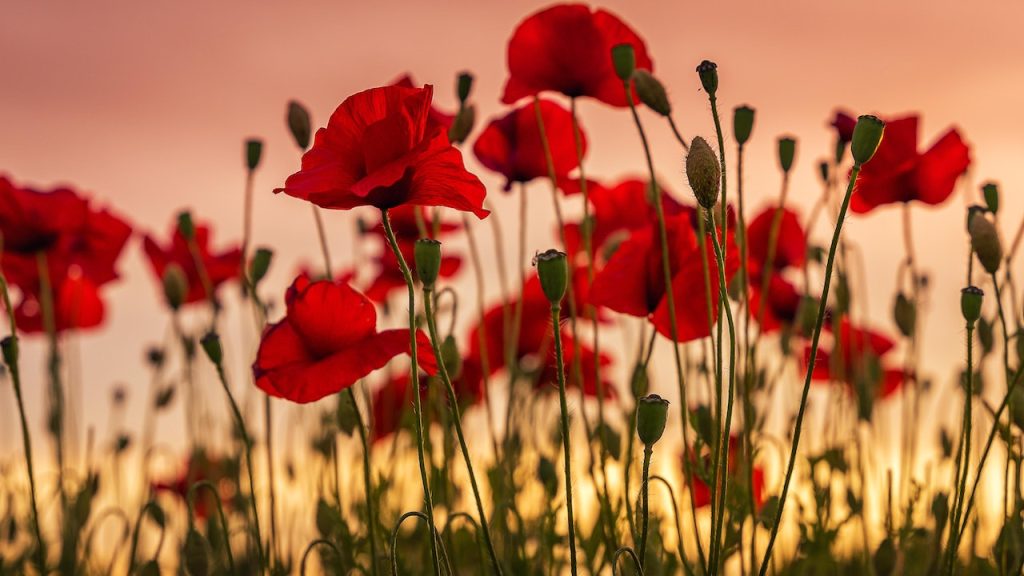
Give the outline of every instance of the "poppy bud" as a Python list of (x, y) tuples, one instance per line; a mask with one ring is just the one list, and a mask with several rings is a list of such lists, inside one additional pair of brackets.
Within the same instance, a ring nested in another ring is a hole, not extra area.
[(708, 60), (704, 60), (697, 66), (696, 70), (699, 75), (704, 90), (712, 97), (716, 94), (718, 86), (718, 81), (717, 64)]
[(624, 43), (613, 46), (611, 50), (611, 56), (614, 69), (618, 77), (624, 82), (628, 82), (633, 75), (636, 65), (635, 48), (630, 44)]
[(980, 214), (975, 214), (969, 223), (969, 230), (971, 241), (971, 246), (985, 270), (991, 274), (999, 269), (1003, 255), (1001, 243), (996, 228), (992, 222)]
[(733, 125), (734, 131), (734, 137), (737, 143), (741, 146), (747, 142), (751, 134), (755, 116), (755, 110), (747, 105), (743, 105), (734, 109), (734, 121)]
[(258, 166), (261, 159), (263, 143), (258, 139), (248, 139), (245, 144), (246, 157), (247, 167), (249, 171), (255, 170)]
[(784, 173), (788, 173), (793, 165), (796, 147), (796, 140), (790, 137), (783, 137), (778, 139), (778, 154), (780, 166)]
[(898, 552), (891, 537), (882, 541), (875, 553), (873, 560), (875, 572), (878, 576), (890, 576), (895, 570), (898, 558)]
[(0, 348), (2, 348), (2, 354), (4, 362), (8, 367), (13, 366), (17, 363), (18, 351), (18, 346), (17, 341), (13, 336), (4, 337), (0, 344)]
[(970, 233), (970, 228), (971, 222), (975, 215), (982, 214), (988, 210), (984, 207), (979, 205), (972, 205), (967, 208), (966, 226), (966, 230)]
[(899, 330), (905, 337), (909, 337), (913, 336), (916, 322), (916, 307), (903, 293), (899, 293), (896, 298), (894, 305), (893, 314), (894, 320)]
[(535, 256), (534, 261), (542, 288), (550, 303), (554, 306), (559, 305), (566, 293), (568, 281), (568, 270), (566, 253), (554, 249), (550, 249)]
[(475, 123), (476, 114), (474, 105), (470, 105), (462, 108), (458, 111), (448, 131), (449, 141), (453, 144), (460, 144), (467, 139)]
[(455, 379), (461, 374), (462, 360), (455, 338), (449, 335), (442, 342), (440, 347), (441, 351), (441, 359), (450, 378)]
[(218, 333), (210, 331), (206, 333), (201, 340), (201, 344), (204, 351), (212, 363), (219, 366), (223, 360), (223, 349)]
[(461, 104), (465, 104), (470, 95), (474, 80), (474, 76), (468, 71), (464, 71), (457, 76), (457, 96)]
[(311, 122), (309, 113), (303, 105), (294, 100), (289, 102), (287, 116), (287, 124), (292, 135), (300, 149), (304, 151), (309, 147), (311, 136)]
[(666, 91), (663, 84), (647, 70), (639, 69), (634, 71), (633, 76), (634, 85), (640, 100), (642, 102), (652, 110), (663, 116), (669, 116), (671, 113), (671, 105), (668, 99)]
[(195, 236), (195, 226), (190, 212), (186, 210), (179, 213), (178, 216), (177, 229), (179, 234), (187, 241), (193, 240)]
[(871, 160), (878, 148), (883, 136), (885, 126), (885, 122), (872, 115), (861, 115), (856, 123), (851, 142), (851, 152), (856, 165), (862, 165)]
[(714, 207), (718, 199), (721, 173), (718, 160), (714, 152), (702, 137), (697, 136), (692, 141), (686, 159), (686, 172), (690, 185), (699, 204), (706, 209), (710, 209)]
[(995, 214), (998, 212), (999, 206), (999, 193), (997, 184), (993, 182), (988, 182), (982, 186), (982, 192), (985, 203), (989, 211)]
[(171, 263), (166, 266), (162, 277), (162, 281), (165, 298), (168, 304), (172, 310), (178, 310), (184, 302), (187, 296), (189, 289), (188, 280), (186, 275), (182, 268), (176, 263)]
[(819, 164), (819, 174), (822, 181), (827, 184), (829, 180), (829, 171), (830, 173), (829, 165), (827, 161), (821, 161)]
[(417, 275), (425, 289), (432, 289), (436, 281), (439, 274), (441, 262), (441, 243), (436, 240), (428, 238), (421, 238), (416, 241), (414, 245), (414, 256)]
[(668, 414), (669, 401), (662, 398), (656, 394), (651, 394), (639, 399), (637, 407), (637, 434), (643, 444), (648, 448), (652, 447), (662, 436), (666, 427)]
[(980, 317), (984, 294), (982, 290), (974, 286), (969, 286), (961, 290), (961, 305), (962, 315), (969, 325), (973, 325)]
[(257, 248), (249, 264), (249, 277), (253, 286), (257, 285), (265, 276), (269, 269), (272, 260), (273, 254), (272, 250), (261, 247)]
[(165, 353), (163, 349), (157, 346), (151, 346), (147, 351), (146, 356), (148, 364), (155, 368), (159, 368), (164, 364), (165, 358)]

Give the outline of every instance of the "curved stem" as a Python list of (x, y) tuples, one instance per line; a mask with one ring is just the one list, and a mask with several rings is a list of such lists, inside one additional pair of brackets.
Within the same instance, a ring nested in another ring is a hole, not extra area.
[(564, 468), (567, 516), (567, 524), (570, 553), (570, 563), (572, 576), (577, 576), (577, 565), (575, 539), (575, 529), (573, 509), (571, 461), (571, 446), (569, 434), (568, 405), (567, 407), (564, 362), (559, 320), (561, 311), (560, 304), (552, 304), (551, 311), (557, 377), (558, 381), (561, 418), (561, 429), (563, 445)]
[(230, 574), (236, 574), (235, 564), (230, 542), (228, 524), (223, 509), (221, 498), (215, 486), (210, 481), (200, 481), (189, 487), (187, 494), (187, 501), (190, 521), (193, 516), (194, 504), (195, 496), (199, 489), (205, 488), (210, 493), (214, 500), (218, 514), (218, 518), (224, 535), (225, 547)]
[[(440, 576), (441, 568), (438, 551), (436, 527), (434, 521), (432, 496), (431, 494), (424, 450), (424, 437), (418, 364), (415, 295), (415, 285), (409, 268), (401, 251), (392, 228), (388, 213), (385, 209), (381, 211), (383, 227), (390, 246), (397, 260), (408, 290), (411, 378), (413, 393), (415, 425), (420, 473), (428, 525), (431, 534), (430, 547), (435, 576)], [(440, 356), (436, 360), (441, 363)]]
[(815, 327), (813, 332), (808, 363), (792, 440), (790, 455), (778, 507), (767, 546), (759, 572), (760, 576), (765, 576), (781, 522), (796, 461), (810, 386), (814, 368), (817, 358), (818, 346), (826, 310), (834, 263), (843, 225), (857, 177), (862, 166), (858, 163), (853, 166), (848, 184), (837, 219), (826, 263), (823, 285)]
[[(427, 515), (417, 511), (410, 511), (401, 515), (394, 528), (392, 534), (392, 576), (398, 576), (398, 567), (397, 544), (398, 536), (401, 526), (408, 518), (415, 517), (420, 519), (428, 523), (434, 536), (433, 540), (440, 541), (440, 536), (429, 522)], [(445, 563), (448, 574), (453, 574), (453, 572), (448, 564), (447, 554), (443, 548), (443, 544), (437, 543)]]
[(631, 559), (633, 560), (634, 566), (640, 576), (644, 575), (642, 564), (635, 551), (629, 547), (621, 547), (614, 554), (612, 567), (613, 569), (613, 576), (615, 576), (619, 573), (617, 567), (619, 559), (622, 554), (628, 554)]
[(306, 576), (306, 564), (309, 556), (314, 549), (318, 546), (325, 546), (329, 548), (333, 551), (338, 562), (337, 567), (339, 575), (340, 574), (344, 573), (341, 552), (335, 544), (329, 540), (325, 539), (318, 539), (311, 542), (306, 548), (302, 556), (300, 564), (300, 576)]

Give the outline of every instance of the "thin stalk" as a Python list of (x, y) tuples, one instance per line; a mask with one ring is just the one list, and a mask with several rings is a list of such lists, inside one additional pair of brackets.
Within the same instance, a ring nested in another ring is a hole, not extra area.
[(358, 406), (353, 388), (349, 387), (347, 391), (356, 417), (358, 430), (363, 451), (364, 487), (366, 494), (368, 537), (370, 541), (371, 559), (371, 572), (373, 576), (378, 576), (378, 564), (375, 511), (372, 476), (371, 455), (364, 420)]
[(856, 180), (861, 169), (861, 163), (855, 163), (851, 171), (849, 182), (841, 205), (826, 262), (823, 285), (815, 327), (813, 332), (808, 363), (792, 440), (791, 450), (778, 507), (766, 550), (759, 571), (759, 576), (766, 576), (773, 549), (781, 522), (796, 461), (813, 371), (817, 358), (818, 347), (827, 305), (833, 268), (843, 226)]
[(639, 554), (642, 569), (645, 565), (647, 541), (648, 537), (649, 511), (649, 474), (650, 462), (653, 451), (652, 446), (646, 444), (644, 449), (643, 470), (643, 481), (641, 489), (642, 507), (642, 524)]
[(438, 360), (438, 369), (447, 392), (449, 404), (457, 437), (469, 477), (479, 517), (483, 535), (494, 571), (500, 576), (503, 572), (491, 537), (489, 523), (484, 508), (470, 454), (461, 423), (461, 415), (456, 394), (442, 357), (439, 338), (436, 327), (436, 320), (433, 307), (433, 289), (424, 285), (423, 294), (427, 324), (434, 355)]
[(561, 417), (561, 428), (563, 444), (564, 469), (567, 515), (567, 525), (570, 554), (570, 566), (572, 576), (577, 576), (577, 565), (575, 539), (575, 527), (573, 509), (571, 461), (571, 446), (569, 432), (569, 426), (563, 353), (559, 319), (562, 307), (557, 303), (552, 303), (551, 312), (556, 361)]
[(315, 204), (311, 204), (312, 213), (317, 231), (321, 251), (324, 261), (324, 266), (325, 276), (330, 279), (333, 279), (331, 261), (325, 229), (319, 209)]
[[(422, 409), (419, 391), (420, 387), (417, 349), (416, 310), (416, 297), (415, 286), (411, 272), (403, 256), (392, 228), (387, 209), (381, 209), (383, 227), (390, 246), (397, 260), (408, 289), (411, 375), (413, 393), (415, 425), (420, 473), (423, 490), (426, 513), (430, 534), (430, 546), (434, 575), (440, 576), (441, 570), (437, 541), (437, 534), (433, 511), (433, 504), (426, 465), (424, 443), (424, 434), (422, 422)], [(438, 356), (438, 362), (442, 362)]]
[(962, 472), (957, 489), (958, 498), (954, 513), (953, 520), (950, 524), (950, 531), (948, 557), (948, 573), (953, 574), (961, 536), (959, 528), (963, 510), (966, 491), (966, 485), (970, 469), (970, 456), (972, 444), (971, 437), (973, 405), (973, 335), (976, 323), (968, 321), (966, 325), (967, 334), (966, 338), (967, 376), (967, 392), (964, 409), (964, 425), (961, 432), (964, 446), (964, 453), (962, 461)]

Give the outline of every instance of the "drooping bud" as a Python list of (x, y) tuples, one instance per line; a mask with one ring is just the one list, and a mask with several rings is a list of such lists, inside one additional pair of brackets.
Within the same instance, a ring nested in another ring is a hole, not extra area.
[(963, 317), (969, 325), (973, 325), (980, 317), (984, 294), (980, 288), (973, 286), (969, 286), (961, 290), (961, 308)]
[(623, 82), (627, 82), (632, 78), (636, 65), (635, 49), (631, 44), (623, 43), (612, 46), (611, 55), (614, 69), (617, 75)]
[(733, 124), (735, 141), (741, 146), (748, 141), (752, 131), (755, 115), (755, 110), (747, 105), (743, 105), (734, 109), (734, 119)]
[(416, 241), (414, 245), (414, 256), (417, 275), (426, 290), (433, 288), (439, 274), (441, 262), (441, 243), (436, 240), (428, 238), (421, 238)]
[(265, 277), (269, 269), (273, 255), (273, 251), (265, 247), (261, 247), (256, 249), (249, 264), (249, 269), (248, 274), (251, 282), (255, 287)]
[(976, 214), (969, 220), (969, 230), (972, 248), (985, 270), (991, 274), (996, 272), (1000, 267), (1003, 255), (1001, 243), (995, 226), (989, 219), (980, 214)]
[(195, 226), (190, 212), (186, 210), (179, 213), (177, 219), (177, 229), (180, 235), (187, 241), (193, 240), (195, 236)]
[(871, 160), (878, 148), (883, 136), (885, 126), (885, 122), (872, 115), (862, 115), (858, 118), (851, 141), (851, 152), (856, 165), (862, 165)]
[(464, 105), (468, 99), (471, 92), (474, 80), (474, 76), (468, 71), (464, 71), (458, 75), (457, 80), (456, 92), (460, 104)]
[(448, 133), (449, 141), (453, 144), (461, 144), (467, 139), (475, 123), (476, 115), (475, 106), (469, 105), (460, 109), (456, 114)]
[(223, 360), (223, 349), (219, 335), (215, 332), (211, 331), (206, 333), (201, 340), (201, 345), (207, 356), (214, 365), (220, 365)]
[(982, 187), (982, 192), (985, 203), (989, 211), (995, 214), (998, 212), (999, 206), (999, 193), (997, 184), (993, 182), (987, 182)]
[(667, 424), (669, 401), (656, 394), (651, 394), (639, 399), (637, 406), (637, 434), (643, 444), (648, 448), (652, 447), (662, 436)]
[(666, 117), (671, 114), (671, 106), (664, 85), (654, 76), (648, 70), (638, 69), (633, 72), (633, 80), (639, 99), (654, 112)]
[(167, 303), (172, 310), (177, 310), (183, 305), (189, 290), (189, 286), (187, 277), (180, 265), (172, 262), (165, 267), (162, 277), (163, 290)]
[(245, 142), (246, 162), (248, 170), (251, 171), (255, 170), (258, 166), (261, 160), (263, 144), (261, 140), (253, 138), (255, 139), (250, 139)]
[(686, 159), (686, 172), (690, 185), (699, 204), (706, 209), (710, 209), (714, 207), (718, 199), (721, 174), (718, 159), (715, 153), (704, 139), (698, 136), (693, 139)]
[(712, 97), (716, 94), (718, 86), (718, 79), (717, 64), (708, 60), (704, 60), (695, 68), (698, 73), (704, 90)]
[(567, 258), (565, 253), (554, 249), (550, 249), (535, 256), (534, 261), (543, 291), (550, 303), (554, 306), (559, 305), (565, 295), (568, 284), (568, 271)]
[(795, 158), (796, 142), (794, 138), (790, 137), (781, 137), (778, 141), (778, 154), (780, 166), (784, 173), (788, 173), (792, 167)]
[(304, 151), (309, 147), (311, 136), (311, 122), (309, 113), (303, 105), (298, 102), (293, 100), (288, 103), (287, 122), (289, 129), (299, 148)]

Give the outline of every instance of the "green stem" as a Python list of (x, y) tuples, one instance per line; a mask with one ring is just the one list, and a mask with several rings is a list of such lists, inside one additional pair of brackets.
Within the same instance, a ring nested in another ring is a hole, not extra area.
[(952, 575), (955, 569), (957, 552), (960, 542), (960, 521), (966, 496), (966, 485), (970, 469), (970, 457), (972, 442), (971, 430), (972, 426), (973, 402), (973, 335), (976, 323), (968, 321), (966, 326), (967, 332), (966, 341), (967, 355), (967, 391), (964, 409), (964, 425), (961, 432), (964, 451), (962, 462), (962, 471), (957, 489), (958, 498), (953, 520), (950, 524), (950, 531), (948, 558), (948, 573)]
[(567, 524), (570, 553), (570, 564), (572, 576), (577, 576), (577, 565), (575, 539), (575, 529), (573, 509), (571, 461), (571, 446), (569, 432), (568, 408), (566, 397), (566, 389), (562, 342), (559, 319), (562, 307), (558, 304), (552, 304), (551, 311), (555, 352), (556, 370), (559, 388), (559, 394), (561, 417), (561, 427), (563, 446), (564, 468), (567, 516)]
[(315, 204), (311, 204), (311, 207), (317, 231), (321, 251), (324, 261), (324, 266), (325, 276), (330, 279), (333, 279), (332, 272), (331, 261), (325, 229), (319, 209)]
[(642, 524), (639, 554), (642, 569), (645, 565), (649, 518), (649, 474), (650, 462), (653, 450), (651, 446), (645, 445), (644, 451), (643, 468), (643, 480), (641, 492), (642, 496)]
[(766, 576), (773, 549), (781, 522), (795, 465), (813, 372), (817, 357), (818, 347), (827, 305), (833, 267), (843, 225), (857, 177), (861, 169), (861, 163), (855, 163), (851, 171), (850, 178), (838, 216), (826, 263), (823, 285), (815, 327), (813, 332), (808, 363), (792, 440), (791, 450), (779, 503), (766, 550), (759, 571), (760, 576)]
[(370, 446), (368, 442), (364, 420), (358, 406), (353, 388), (349, 387), (347, 391), (356, 417), (358, 430), (363, 451), (364, 485), (366, 496), (368, 535), (371, 553), (371, 572), (374, 576), (378, 575), (378, 563), (376, 529), (375, 508), (375, 503), (373, 495), (373, 489)]
[[(434, 519), (433, 505), (426, 465), (422, 416), (417, 348), (416, 311), (416, 297), (415, 286), (411, 272), (403, 256), (392, 228), (387, 209), (381, 209), (382, 225), (391, 248), (397, 260), (408, 289), (411, 375), (414, 405), (415, 428), (421, 481), (424, 493), (424, 500), (428, 525), (430, 533), (430, 546), (434, 575), (440, 576), (441, 568), (438, 551), (436, 526)], [(441, 363), (440, 356), (436, 360)]]
[(467, 470), (480, 519), (480, 523), (492, 565), (496, 574), (500, 576), (503, 572), (491, 537), (489, 523), (484, 508), (468, 447), (462, 427), (460, 410), (457, 397), (452, 383), (442, 358), (440, 343), (436, 327), (436, 320), (433, 307), (433, 290), (425, 285), (423, 292), (428, 329), (434, 354), (438, 360), (439, 373), (447, 391), (450, 409), (457, 437)]

